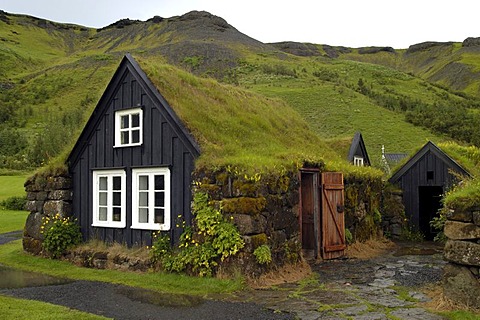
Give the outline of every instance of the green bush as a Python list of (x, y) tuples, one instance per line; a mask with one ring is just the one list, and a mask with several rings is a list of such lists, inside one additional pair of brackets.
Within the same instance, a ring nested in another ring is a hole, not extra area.
[(173, 252), (166, 251), (164, 240), (156, 240), (153, 250), (160, 260), (165, 271), (173, 272), (186, 272), (202, 276), (209, 276), (213, 275), (215, 267), (218, 266), (218, 262), (236, 254), (244, 245), (243, 239), (235, 226), (220, 211), (209, 204), (207, 194), (199, 192), (194, 195), (193, 209), (195, 228), (183, 225), (184, 231), (180, 237), (180, 242), (178, 248)]
[(60, 214), (57, 214), (51, 218), (47, 216), (43, 218), (41, 229), (45, 237), (43, 243), (43, 247), (46, 251), (49, 254), (54, 258), (58, 258), (70, 248), (80, 243), (82, 239), (80, 228), (76, 221), (69, 217), (61, 217)]
[(253, 253), (255, 257), (257, 262), (260, 264), (267, 264), (272, 262), (272, 256), (270, 248), (268, 245), (261, 245), (255, 249)]
[(27, 202), (26, 197), (14, 196), (6, 199), (0, 202), (0, 206), (1, 206), (8, 210), (13, 210), (20, 211), (25, 210), (26, 200)]

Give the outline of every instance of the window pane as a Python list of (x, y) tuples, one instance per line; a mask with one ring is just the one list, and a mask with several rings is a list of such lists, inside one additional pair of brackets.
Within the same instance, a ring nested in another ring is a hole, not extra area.
[(137, 127), (141, 126), (140, 125), (140, 118), (138, 113), (134, 114), (132, 114), (132, 119), (131, 117), (132, 122), (132, 126), (131, 126), (132, 128)]
[(129, 141), (129, 132), (127, 131), (122, 131), (121, 134), (121, 144), (127, 144), (131, 143)]
[(139, 205), (140, 207), (144, 207), (148, 206), (148, 193), (146, 192), (140, 192), (139, 195)]
[(139, 176), (139, 190), (148, 190), (148, 176)]
[(162, 175), (155, 175), (155, 190), (163, 190), (165, 189), (164, 182), (164, 176)]
[(130, 143), (139, 143), (140, 141), (140, 130), (132, 130), (132, 142)]
[(164, 210), (162, 209), (155, 209), (155, 213), (154, 222), (157, 223), (163, 224), (164, 222)]
[(129, 115), (123, 115), (125, 116), (121, 116), (121, 129), (129, 128)]
[(164, 197), (164, 192), (155, 192), (155, 207), (164, 207), (164, 202), (165, 204)]
[(113, 216), (112, 221), (117, 221), (115, 222), (121, 221), (121, 208), (119, 207), (113, 207)]
[(139, 211), (139, 223), (148, 223), (148, 209), (144, 208), (140, 208)]
[(107, 221), (107, 208), (105, 207), (100, 207), (99, 210), (99, 215), (98, 220), (101, 221)]
[(113, 179), (113, 190), (121, 190), (121, 177), (119, 176), (114, 176)]
[(98, 204), (101, 206), (106, 206), (107, 204), (107, 193), (105, 192), (99, 192), (99, 200)]
[(113, 206), (121, 206), (121, 192), (113, 192), (113, 203), (112, 201)]
[(107, 190), (107, 177), (99, 177), (99, 190)]

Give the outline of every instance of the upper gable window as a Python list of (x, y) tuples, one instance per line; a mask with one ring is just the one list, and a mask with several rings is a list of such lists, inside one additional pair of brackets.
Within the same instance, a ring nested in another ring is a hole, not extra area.
[(123, 110), (115, 112), (115, 147), (120, 147), (137, 146), (143, 144), (143, 110), (140, 108), (136, 108), (134, 109)]
[(354, 160), (353, 162), (355, 166), (364, 166), (364, 159), (363, 157), (355, 156), (354, 155)]

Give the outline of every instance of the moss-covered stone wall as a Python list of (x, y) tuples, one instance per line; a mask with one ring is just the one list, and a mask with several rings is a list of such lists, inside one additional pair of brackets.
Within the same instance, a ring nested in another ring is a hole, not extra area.
[(448, 263), (444, 269), (444, 276), (443, 281), (444, 293), (447, 298), (456, 302), (473, 308), (480, 309), (480, 207), (473, 206), (468, 208), (460, 204), (457, 208), (453, 202), (447, 210), (446, 219), (444, 230), (444, 234), (448, 239), (445, 245), (444, 252), (444, 256)]
[[(214, 204), (222, 208), (222, 213), (231, 219), (237, 227), (245, 242), (245, 248), (233, 259), (224, 264), (222, 268), (233, 268), (239, 269), (245, 274), (254, 277), (274, 267), (281, 266), (288, 262), (296, 262), (300, 259), (301, 251), (301, 240), (299, 236), (299, 183), (297, 170), (285, 171), (280, 174), (257, 174), (250, 176), (228, 168), (223, 168), (210, 171), (204, 169), (195, 171), (193, 179), (196, 185), (197, 190), (207, 193)], [(272, 262), (264, 265), (257, 263), (253, 253), (260, 245), (268, 245), (272, 253)]]
[(55, 175), (37, 173), (28, 179), (25, 183), (25, 189), (27, 193), (27, 199), (26, 210), (30, 212), (27, 218), (24, 230), (23, 243), (23, 247), (25, 251), (35, 254), (41, 253), (42, 249), (42, 243), (44, 239), (41, 228), (44, 217), (52, 217), (58, 214), (62, 217), (66, 217), (72, 215), (72, 181), (70, 176), (66, 174), (53, 174)]

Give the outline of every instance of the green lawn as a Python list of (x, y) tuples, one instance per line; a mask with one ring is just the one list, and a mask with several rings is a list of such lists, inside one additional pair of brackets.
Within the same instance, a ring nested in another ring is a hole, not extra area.
[(103, 317), (70, 309), (65, 307), (37, 301), (20, 299), (0, 295), (0, 307), (1, 313), (0, 317), (3, 319), (14, 319), (18, 320), (25, 319), (49, 320), (74, 319), (92, 319), (90, 320), (99, 319), (110, 319)]
[(28, 213), (27, 211), (16, 211), (10, 210), (0, 209), (0, 233), (3, 233), (20, 230), (23, 230)]
[[(8, 198), (15, 196), (25, 196), (24, 183), (29, 175), (17, 175), (15, 176), (0, 176), (0, 202)], [(23, 211), (19, 211), (7, 210), (0, 207), (0, 233), (4, 233), (18, 230), (22, 230), (25, 224), (26, 218), (29, 212)]]
[(4, 200), (10, 197), (17, 196), (23, 196), (26, 194), (24, 188), (24, 183), (29, 175), (17, 175), (15, 176), (0, 176), (0, 201)]
[(205, 278), (193, 277), (177, 274), (154, 272), (145, 273), (125, 272), (114, 270), (101, 270), (85, 268), (75, 266), (68, 262), (44, 258), (24, 253), (22, 249), (21, 239), (0, 246), (0, 264), (17, 268), (24, 270), (44, 273), (49, 275), (73, 279), (99, 281), (121, 284), (153, 290), (166, 293), (197, 295), (204, 296), (210, 294), (234, 292), (243, 288), (243, 282), (240, 278), (231, 280), (226, 280), (214, 278)]

